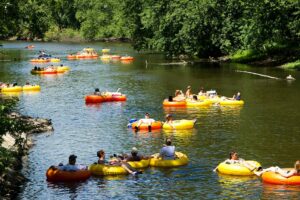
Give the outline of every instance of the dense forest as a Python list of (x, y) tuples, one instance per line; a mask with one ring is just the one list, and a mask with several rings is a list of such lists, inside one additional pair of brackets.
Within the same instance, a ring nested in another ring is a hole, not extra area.
[(147, 49), (165, 52), (169, 55), (185, 54), (198, 57), (227, 55), (242, 50), (252, 50), (258, 52), (264, 52), (283, 47), (299, 48), (300, 40), (300, 0), (238, 0), (234, 1), (228, 0), (175, 0), (171, 1), (161, 0), (95, 0), (91, 1), (85, 0), (5, 0), (1, 3), (0, 32), (0, 38), (5, 39), (15, 36), (22, 39), (62, 40), (66, 38), (78, 38), (90, 41), (96, 41), (105, 38), (127, 38), (131, 40), (135, 49), (140, 50)]

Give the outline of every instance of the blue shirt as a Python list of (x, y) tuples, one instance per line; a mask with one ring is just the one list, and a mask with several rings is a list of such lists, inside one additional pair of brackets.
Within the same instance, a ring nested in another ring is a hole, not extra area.
[(74, 165), (66, 164), (68, 165), (58, 166), (59, 171), (60, 170), (65, 171), (75, 171), (82, 170), (86, 169), (86, 166), (80, 165)]
[(162, 148), (160, 152), (160, 156), (161, 156), (163, 160), (174, 160), (175, 158), (175, 146), (166, 146)]

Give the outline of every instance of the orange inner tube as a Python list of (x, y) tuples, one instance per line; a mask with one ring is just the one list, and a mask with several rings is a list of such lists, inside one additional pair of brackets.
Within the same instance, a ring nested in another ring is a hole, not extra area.
[(265, 172), (264, 174), (263, 172), (262, 178), (263, 182), (272, 184), (276, 184), (293, 185), (300, 185), (300, 176), (292, 176), (288, 178), (286, 178), (277, 173), (273, 172)]
[(134, 58), (130, 56), (124, 56), (119, 59), (126, 61), (124, 60), (128, 61), (130, 60), (134, 60)]
[(94, 58), (98, 57), (98, 55), (77, 55), (77, 58)]
[(64, 171), (57, 169), (53, 169), (49, 168), (46, 173), (47, 181), (56, 182), (62, 182), (79, 181), (83, 181), (88, 179), (91, 175), (91, 173), (87, 170), (81, 170), (72, 172), (68, 171)]
[(34, 62), (50, 62), (50, 60), (48, 59), (32, 59), (29, 61)]
[[(151, 129), (160, 129), (162, 127), (162, 123), (160, 121), (156, 121), (151, 124)], [(141, 130), (148, 130), (148, 124), (142, 123), (139, 128)], [(132, 129), (136, 129), (135, 128), (138, 124), (139, 122), (138, 121), (133, 123), (132, 124)]]
[(76, 59), (76, 55), (67, 55), (67, 58), (70, 59)]
[[(89, 95), (85, 97), (85, 102), (88, 103), (98, 103), (110, 101), (114, 101), (112, 96), (110, 95)], [(115, 101), (117, 101), (116, 99)]]
[(186, 101), (168, 101), (168, 99), (165, 99), (163, 102), (163, 106), (168, 106), (172, 107), (170, 106), (175, 107), (185, 107), (186, 105)]
[(85, 102), (88, 103), (100, 103), (106, 101), (106, 98), (102, 96), (98, 95), (89, 95), (85, 97)]
[(111, 99), (112, 97), (112, 101), (126, 101), (126, 99), (127, 99), (125, 95), (112, 95)]

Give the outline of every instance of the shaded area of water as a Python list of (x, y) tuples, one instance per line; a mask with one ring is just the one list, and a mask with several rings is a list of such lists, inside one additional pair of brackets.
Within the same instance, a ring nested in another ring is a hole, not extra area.
[[(290, 82), (269, 79), (235, 72), (235, 70), (248, 70), (282, 78), (291, 73), (296, 79), (300, 79), (300, 72), (269, 68), (259, 68), (236, 64), (216, 65), (209, 64), (179, 65), (158, 65), (162, 62), (168, 62), (159, 54), (136, 53), (127, 44), (110, 44), (106, 43), (84, 44), (50, 43), (33, 43), (37, 48), (31, 51), (23, 48), (30, 43), (20, 42), (5, 42), (1, 51), (10, 54), (10, 61), (0, 62), (0, 81), (9, 82), (17, 81), (21, 85), (27, 81), (40, 84), (42, 89), (40, 93), (19, 95), (19, 108), (22, 113), (36, 117), (51, 118), (55, 129), (52, 134), (42, 134), (35, 137), (36, 145), (31, 149), (23, 171), (29, 179), (18, 198), (23, 199), (95, 199), (114, 198), (125, 199), (157, 198), (222, 199), (271, 199), (284, 196), (288, 198), (299, 198), (299, 187), (275, 186), (263, 184), (257, 177), (237, 177), (217, 175), (211, 171), (226, 158), (231, 150), (236, 150), (245, 159), (257, 160), (265, 167), (276, 165), (290, 168), (298, 157), (299, 126), (298, 119), (300, 115), (299, 100), (299, 81)], [(99, 149), (105, 149), (108, 155), (115, 153), (129, 153), (132, 147), (136, 146), (142, 154), (152, 154), (159, 151), (166, 137), (172, 138), (177, 150), (186, 153), (190, 159), (189, 165), (173, 169), (148, 168), (141, 176), (94, 177), (83, 183), (67, 184), (53, 184), (46, 181), (45, 172), (49, 166), (61, 162), (66, 163), (69, 155), (76, 154), (78, 163), (91, 164), (97, 160), (96, 153)], [(215, 89), (222, 95), (231, 96), (239, 90), (245, 102), (244, 107), (221, 107), (173, 109), (162, 108), (163, 99), (174, 93), (175, 89), (185, 90), (187, 85), (191, 85), (194, 92), (198, 92), (199, 88)], [(198, 119), (194, 130), (187, 131), (136, 133), (126, 128), (129, 118), (142, 118), (145, 112), (150, 112), (153, 118), (163, 120), (165, 113), (173, 113), (175, 119)], [(54, 56), (63, 57), (62, 63), (71, 67), (71, 71), (64, 75), (40, 76), (31, 75), (29, 70), (35, 66), (29, 63), (29, 59), (34, 57), (42, 48)], [(133, 63), (110, 62), (105, 63), (100, 60), (65, 60), (67, 54), (78, 51), (87, 46), (97, 49), (110, 48), (113, 53), (124, 55), (128, 54), (136, 58)], [(107, 103), (91, 106), (84, 105), (84, 96), (92, 92), (96, 86), (103, 90), (114, 91), (120, 88), (129, 97), (125, 103)], [(148, 65), (144, 64), (147, 59)]]

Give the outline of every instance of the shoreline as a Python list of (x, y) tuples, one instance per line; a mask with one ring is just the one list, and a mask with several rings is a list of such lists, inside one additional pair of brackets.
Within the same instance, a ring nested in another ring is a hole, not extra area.
[[(238, 53), (235, 55), (227, 55), (216, 57), (209, 56), (206, 58), (192, 58), (185, 54), (179, 55), (169, 60), (179, 60), (182, 64), (203, 62), (212, 63), (235, 63), (253, 65), (261, 67), (278, 67), (284, 69), (300, 69), (300, 57), (298, 57), (298, 53), (300, 50), (296, 49), (294, 53), (291, 49), (288, 53), (281, 54), (277, 52), (273, 54), (267, 54), (252, 53), (248, 54), (246, 49), (243, 56), (243, 51)], [(121, 38), (123, 37), (118, 38), (116, 37), (104, 38), (92, 41), (81, 38), (76, 37), (72, 38), (68, 37), (64, 37), (57, 40), (53, 40), (35, 39), (32, 40), (27, 38), (20, 38), (12, 37), (2, 41), (13, 41), (36, 42), (63, 42), (70, 43), (68, 42), (77, 43), (87, 42), (85, 43), (94, 42), (102, 42), (113, 43), (117, 42), (124, 43), (129, 43), (133, 41), (129, 38)]]
[[(0, 188), (1, 190), (0, 195), (0, 199), (13, 199), (17, 197), (21, 188), (28, 179), (22, 174), (21, 170), (23, 166), (23, 160), (28, 154), (29, 150), (34, 144), (32, 138), (33, 135), (42, 133), (51, 132), (54, 130), (50, 119), (35, 118), (28, 116), (22, 115), (16, 112), (12, 112), (7, 115), (9, 119), (23, 123), (30, 127), (29, 129), (20, 133), (14, 132), (8, 132), (4, 135), (2, 137), (3, 142), (2, 143), (1, 148), (6, 150), (11, 153), (12, 159), (9, 163), (5, 168), (4, 172), (0, 176)], [(20, 139), (23, 141), (16, 141)]]

